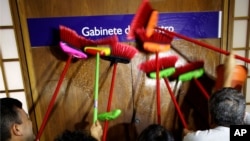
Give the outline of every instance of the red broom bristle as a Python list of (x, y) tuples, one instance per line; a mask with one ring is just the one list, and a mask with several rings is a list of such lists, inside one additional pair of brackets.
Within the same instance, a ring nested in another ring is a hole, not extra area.
[(81, 47), (90, 46), (96, 45), (95, 41), (88, 39), (82, 36), (79, 36), (79, 39), (81, 43)]
[(77, 33), (77, 32), (65, 26), (61, 25), (59, 26), (60, 34), (60, 40), (68, 44), (73, 47), (77, 48), (81, 48), (82, 46), (80, 45), (82, 45), (80, 40), (80, 36)]
[(130, 60), (134, 57), (137, 52), (138, 54), (138, 50), (134, 47), (124, 43), (120, 43), (118, 42), (117, 44), (111, 47), (111, 55), (115, 57), (125, 58), (126, 59)]
[(184, 65), (182, 66), (177, 67), (175, 73), (171, 76), (168, 78), (173, 79), (174, 79), (178, 78), (181, 74), (186, 73), (190, 71), (191, 71), (205, 67), (204, 66), (204, 61), (200, 60), (198, 61), (192, 62)]
[[(159, 64), (160, 70), (171, 67), (174, 67), (176, 62), (177, 62), (178, 58), (177, 56), (169, 56), (165, 57), (159, 58)], [(145, 72), (146, 73), (155, 72), (157, 68), (156, 67), (156, 62), (155, 64), (156, 60), (155, 59), (151, 59), (151, 60), (144, 62), (139, 65), (139, 69)]]
[(141, 41), (145, 42), (148, 41), (146, 42), (151, 42), (165, 44), (170, 44), (172, 41), (174, 37), (175, 36), (171, 36), (171, 35), (160, 32), (159, 32), (155, 30), (151, 36), (149, 37), (146, 36), (146, 31), (142, 28), (140, 28), (136, 30), (136, 33)]
[(118, 37), (115, 35), (111, 36), (110, 36), (96, 40), (95, 43), (97, 45), (109, 45), (110, 47), (115, 46), (115, 45), (118, 41)]
[(133, 19), (132, 20), (130, 27), (130, 30), (127, 36), (128, 39), (134, 39), (135, 37), (135, 30), (138, 28), (146, 27), (152, 12), (153, 12), (154, 9), (151, 6), (149, 2), (149, 0), (142, 0), (142, 2), (137, 11)]
[(172, 41), (174, 37), (175, 36), (169, 36), (171, 35), (164, 34), (160, 32), (155, 31), (149, 39), (149, 41), (161, 43), (166, 43), (170, 44)]

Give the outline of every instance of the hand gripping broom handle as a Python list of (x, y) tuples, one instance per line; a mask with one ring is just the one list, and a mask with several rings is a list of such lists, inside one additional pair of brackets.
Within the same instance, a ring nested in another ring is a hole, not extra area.
[(74, 56), (70, 55), (69, 58), (68, 58), (62, 73), (58, 82), (55, 90), (50, 102), (47, 110), (43, 120), (42, 123), (41, 127), (40, 128), (36, 137), (36, 140), (39, 140), (41, 136), (46, 125), (48, 119), (53, 107), (57, 96), (59, 91), (64, 78), (68, 69), (70, 64), (73, 57)]
[[(116, 76), (117, 64), (119, 63), (114, 63), (113, 70), (112, 78), (111, 83), (108, 102), (107, 109), (107, 111), (108, 113), (111, 109), (112, 95), (113, 97), (114, 84)], [(105, 120), (104, 128), (103, 132), (102, 141), (106, 141), (106, 137), (108, 128), (108, 120)]]
[[(171, 32), (167, 30), (163, 29), (159, 27), (156, 27), (156, 29), (164, 32), (171, 35), (178, 37), (191, 42), (196, 44), (207, 48), (220, 53), (222, 54), (229, 55), (230, 53), (217, 47), (210, 45), (194, 39), (188, 37), (174, 32)], [(238, 56), (240, 55), (235, 55), (235, 58), (239, 59), (248, 63), (250, 63), (250, 59), (244, 57)]]
[(167, 78), (164, 78), (164, 80), (170, 94), (172, 100), (177, 111), (182, 123), (184, 127), (184, 128), (188, 129), (188, 127), (186, 122), (183, 116), (179, 106), (174, 95), (168, 82)]

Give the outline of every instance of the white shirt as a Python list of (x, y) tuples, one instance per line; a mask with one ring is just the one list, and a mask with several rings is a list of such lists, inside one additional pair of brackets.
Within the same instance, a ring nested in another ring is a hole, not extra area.
[(183, 141), (230, 141), (230, 128), (228, 127), (219, 126), (217, 127), (212, 129), (206, 130), (197, 130), (199, 131), (188, 133), (185, 137), (184, 135)]
[(246, 125), (250, 125), (250, 113), (246, 112), (245, 119), (245, 123)]

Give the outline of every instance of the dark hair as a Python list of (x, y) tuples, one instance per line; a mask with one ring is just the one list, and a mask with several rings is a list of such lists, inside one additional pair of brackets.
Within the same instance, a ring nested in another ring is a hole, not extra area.
[(11, 127), (14, 123), (21, 124), (22, 122), (19, 116), (19, 114), (17, 110), (18, 108), (22, 109), (22, 104), (19, 100), (11, 98), (1, 98), (0, 101), (0, 123), (1, 121), (0, 131), (1, 141), (6, 141), (11, 138), (11, 134), (10, 131)]
[(231, 125), (240, 125), (244, 123), (245, 107), (245, 99), (242, 93), (241, 93), (237, 90), (236, 89), (227, 87), (228, 88), (223, 88), (215, 92), (211, 97), (209, 103), (209, 109), (211, 116), (212, 119), (214, 123), (220, 126), (225, 126), (229, 127)]
[(174, 141), (174, 139), (171, 133), (162, 126), (157, 124), (152, 124), (150, 125), (142, 131), (138, 138), (138, 141)]
[(74, 131), (65, 130), (62, 134), (55, 139), (55, 141), (97, 141), (96, 139), (86, 132), (76, 130)]

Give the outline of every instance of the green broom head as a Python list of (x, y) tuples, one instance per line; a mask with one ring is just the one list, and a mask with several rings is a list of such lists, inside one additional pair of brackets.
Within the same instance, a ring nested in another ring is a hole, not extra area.
[(175, 73), (171, 76), (169, 78), (170, 80), (177, 79), (184, 81), (188, 81), (194, 78), (198, 78), (202, 76), (204, 73), (204, 68), (203, 70), (204, 65), (204, 61), (203, 60), (199, 60), (199, 61), (190, 62), (190, 63), (177, 67)]
[(122, 111), (120, 109), (116, 109), (114, 110), (113, 110), (109, 112), (102, 113), (98, 114), (98, 120), (103, 121), (109, 120), (108, 121), (116, 119), (121, 115)]

